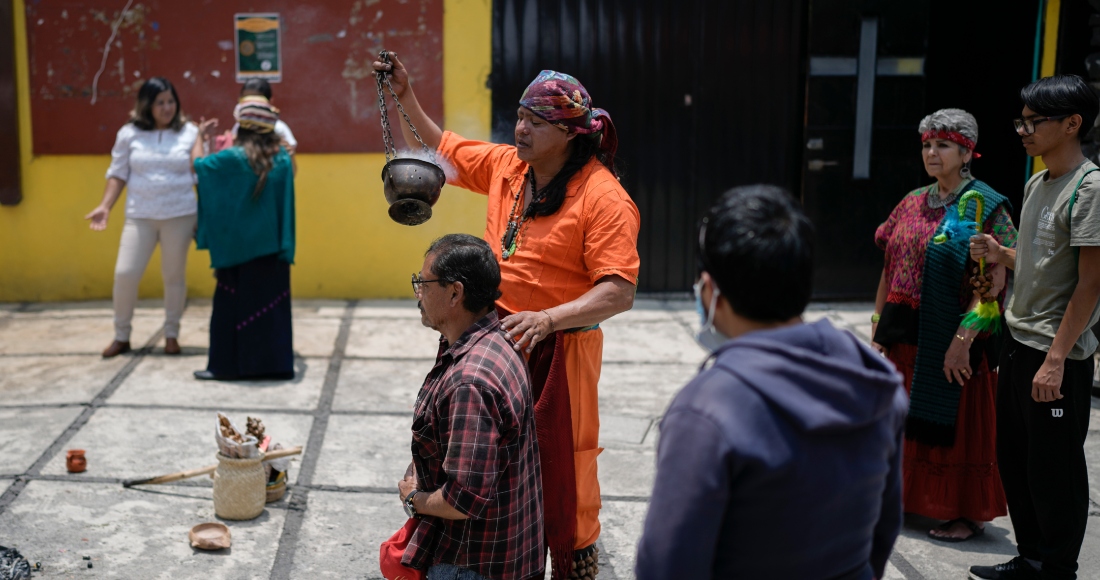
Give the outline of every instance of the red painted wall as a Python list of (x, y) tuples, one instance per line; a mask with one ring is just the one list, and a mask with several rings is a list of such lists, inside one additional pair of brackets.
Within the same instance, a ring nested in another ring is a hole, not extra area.
[[(26, 0), (34, 154), (107, 154), (119, 128), (127, 121), (138, 88), (147, 77), (165, 76), (177, 86), (184, 112), (196, 119), (200, 116), (220, 118), (222, 128), (232, 126), (232, 110), (241, 89), (235, 78), (234, 13), (278, 12), (282, 19), (282, 82), (273, 84), (273, 100), (297, 138), (301, 153), (376, 152), (383, 151), (376, 88), (370, 64), (382, 48), (408, 56), (418, 98), (431, 118), (442, 119), (442, 0), (316, 0), (309, 4), (296, 0), (134, 0), (126, 12), (127, 0)], [(104, 48), (117, 21), (119, 28), (103, 62)], [(402, 122), (389, 100), (390, 123)]]

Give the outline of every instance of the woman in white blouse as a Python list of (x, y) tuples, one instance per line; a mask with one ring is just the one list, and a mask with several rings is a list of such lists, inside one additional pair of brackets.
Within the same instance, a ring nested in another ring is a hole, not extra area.
[(103, 352), (103, 357), (112, 357), (130, 351), (131, 322), (138, 293), (139, 282), (158, 241), (161, 246), (162, 271), (166, 315), (164, 329), (166, 354), (178, 354), (180, 321), (186, 298), (186, 258), (196, 225), (197, 205), (190, 166), (190, 152), (198, 134), (197, 126), (186, 121), (181, 112), (177, 92), (167, 79), (156, 77), (146, 81), (139, 90), (131, 119), (118, 131), (111, 162), (106, 174), (107, 182), (101, 203), (86, 216), (92, 230), (101, 231), (106, 228), (109, 213), (125, 187), (127, 191), (125, 218), (115, 270), (113, 291), (115, 339)]

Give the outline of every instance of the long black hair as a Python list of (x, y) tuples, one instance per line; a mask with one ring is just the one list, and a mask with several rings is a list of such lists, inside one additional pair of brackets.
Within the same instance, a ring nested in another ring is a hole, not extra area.
[[(602, 136), (598, 134), (578, 134), (572, 141), (572, 150), (570, 156), (562, 168), (545, 187), (535, 193), (535, 198), (524, 212), (525, 217), (547, 216), (552, 215), (560, 209), (565, 199), (567, 186), (571, 178), (581, 170), (589, 161), (594, 156), (610, 170), (616, 178), (620, 176), (613, 157), (610, 153), (599, 148)], [(528, 175), (533, 180), (533, 172)]]
[(144, 82), (138, 91), (134, 108), (131, 114), (130, 122), (140, 129), (145, 130), (156, 130), (156, 122), (152, 114), (152, 108), (158, 95), (166, 91), (171, 93), (177, 105), (176, 113), (169, 125), (172, 130), (179, 131), (187, 120), (182, 111), (182, 106), (176, 90), (172, 83), (164, 77), (153, 77)]

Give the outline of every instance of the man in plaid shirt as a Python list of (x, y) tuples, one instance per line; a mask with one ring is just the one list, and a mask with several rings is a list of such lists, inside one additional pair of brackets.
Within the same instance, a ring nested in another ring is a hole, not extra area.
[(533, 400), (525, 362), (501, 328), (493, 303), (499, 296), (500, 270), (490, 247), (483, 240), (464, 234), (452, 234), (436, 240), (427, 251), (421, 272), (413, 276), (413, 289), (419, 301), (423, 324), (442, 333), (438, 356), (418, 395), (412, 428), (412, 465), (398, 489), (407, 512), (421, 520), (401, 561), (404, 565), (427, 571), (427, 580), (524, 580), (544, 577), (545, 556), (540, 462), (535, 431)]

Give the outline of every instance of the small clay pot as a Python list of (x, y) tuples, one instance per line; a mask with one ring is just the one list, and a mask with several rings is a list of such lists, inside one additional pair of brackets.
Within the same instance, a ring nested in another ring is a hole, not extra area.
[(219, 550), (231, 547), (231, 534), (229, 529), (223, 524), (216, 522), (209, 522), (196, 525), (190, 530), (189, 535), (190, 544), (193, 548), (207, 550)]
[(69, 473), (80, 473), (86, 471), (86, 459), (84, 455), (85, 450), (81, 449), (71, 449), (67, 451), (66, 458), (66, 467)]

